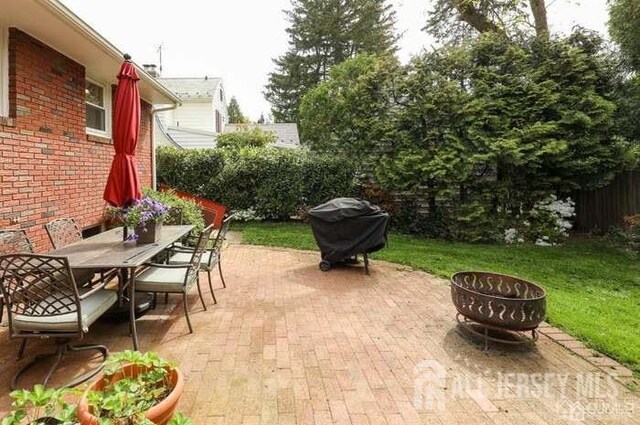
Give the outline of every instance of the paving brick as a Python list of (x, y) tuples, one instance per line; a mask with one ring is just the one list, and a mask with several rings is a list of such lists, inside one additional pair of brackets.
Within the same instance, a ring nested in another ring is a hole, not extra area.
[[(630, 371), (597, 355), (597, 366), (556, 342), (555, 335), (561, 335), (562, 341), (575, 341), (547, 325), (534, 350), (525, 351), (492, 345), (487, 351), (458, 334), (447, 283), (430, 275), (375, 261), (369, 277), (359, 268), (336, 269), (324, 274), (317, 269), (317, 254), (231, 244), (225, 255), (224, 269), (228, 288), (216, 290), (219, 303), (205, 311), (199, 310), (196, 293), (190, 295), (194, 333), (189, 335), (182, 313), (181, 297), (170, 297), (170, 301), (137, 321), (142, 349), (153, 350), (177, 362), (186, 376), (186, 390), (177, 409), (194, 418), (196, 424), (364, 424), (379, 425), (420, 423), (437, 425), (530, 424), (560, 425), (578, 423), (566, 420), (566, 407), (559, 402), (602, 401), (583, 378), (593, 376), (605, 383), (606, 371), (628, 377), (622, 380), (631, 388), (635, 381)], [(24, 362), (14, 362), (17, 343), (8, 339), (6, 327), (0, 327), (0, 384), (6, 388), (0, 395), (0, 415), (9, 408), (8, 384), (12, 375), (30, 356), (50, 349), (47, 341), (30, 342)], [(127, 323), (97, 322), (86, 341), (106, 344), (112, 352), (130, 348)], [(637, 424), (637, 418), (586, 412), (585, 424)], [(618, 397), (612, 401), (624, 400), (640, 411), (639, 396), (613, 380)], [(64, 382), (85, 363), (72, 355), (56, 382)], [(545, 375), (552, 379), (547, 393), (541, 393)]]

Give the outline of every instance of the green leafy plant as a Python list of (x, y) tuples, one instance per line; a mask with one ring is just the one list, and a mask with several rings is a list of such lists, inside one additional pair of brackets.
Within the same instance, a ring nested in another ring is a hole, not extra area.
[[(194, 225), (194, 233), (200, 231), (205, 227), (205, 223), (201, 209), (193, 200), (182, 198), (177, 195), (172, 190), (164, 191), (156, 191), (150, 188), (143, 188), (143, 194), (148, 197), (156, 200), (168, 206), (172, 209), (177, 209), (181, 211), (182, 215), (182, 224), (187, 224)], [(173, 223), (165, 221), (165, 224), (179, 224), (177, 223)]]
[(250, 147), (255, 148), (260, 148), (265, 147), (276, 142), (277, 137), (274, 133), (264, 131), (257, 127), (247, 124), (245, 124), (239, 128), (239, 130), (235, 132), (225, 133), (218, 135), (216, 139), (216, 144), (218, 148), (234, 149), (238, 149)]
[(156, 152), (157, 175), (158, 183), (174, 188), (182, 190), (197, 196), (207, 197), (206, 188), (210, 180), (214, 179), (221, 173), (226, 161), (226, 152), (222, 149), (180, 149), (172, 147), (159, 147)]
[[(398, 229), (428, 236), (477, 242), (498, 242), (505, 238), (504, 231), (517, 226), (527, 212), (553, 195), (565, 196), (577, 190), (589, 190), (607, 185), (620, 171), (637, 165), (637, 145), (625, 140), (624, 133), (632, 134), (638, 120), (628, 119), (628, 125), (617, 123), (619, 99), (629, 97), (619, 70), (606, 45), (597, 34), (576, 28), (571, 35), (514, 39), (490, 31), (459, 45), (446, 45), (414, 57), (407, 65), (401, 66), (383, 57), (360, 56), (335, 66), (324, 81), (306, 93), (299, 109), (302, 142), (313, 151), (356, 159), (363, 170), (384, 190), (416, 204), (417, 211), (397, 207), (393, 223)], [(540, 212), (523, 239), (557, 244), (566, 235), (551, 213)], [(631, 127), (621, 133), (619, 125)]]
[[(101, 425), (117, 425), (150, 424), (145, 415), (147, 411), (167, 397), (173, 389), (173, 385), (170, 379), (170, 372), (176, 365), (163, 359), (153, 352), (142, 353), (129, 350), (110, 356), (105, 363), (104, 370), (104, 387), (100, 390), (89, 392), (87, 399), (93, 415), (97, 417)], [(138, 374), (126, 368), (127, 365), (136, 365)]]
[(606, 243), (633, 256), (640, 254), (640, 214), (628, 216), (624, 217), (624, 227), (614, 226), (605, 237)]
[(179, 412), (176, 412), (170, 420), (167, 425), (193, 425), (193, 421), (190, 418)]
[[(199, 156), (185, 156), (184, 151), (172, 148), (158, 148), (158, 179), (167, 186), (209, 199), (226, 205), (229, 210), (253, 210), (253, 215), (270, 219), (287, 219), (298, 214), (300, 210), (310, 206), (314, 206), (340, 196), (351, 196), (355, 194), (357, 169), (349, 157), (337, 155), (321, 155), (302, 150), (268, 148), (216, 149), (209, 150)], [(199, 173), (193, 172), (194, 163), (199, 164), (210, 162), (218, 164), (222, 157), (220, 171), (214, 171), (206, 178)], [(211, 161), (204, 160), (205, 156), (211, 156)]]
[(0, 421), (0, 425), (17, 425), (28, 424), (32, 425), (43, 424), (51, 425), (51, 418), (63, 425), (71, 425), (76, 423), (76, 408), (75, 404), (66, 402), (66, 397), (78, 392), (70, 389), (54, 389), (46, 388), (42, 385), (35, 385), (32, 390), (16, 390), (10, 393), (10, 397), (14, 400), (12, 403), (12, 411)]

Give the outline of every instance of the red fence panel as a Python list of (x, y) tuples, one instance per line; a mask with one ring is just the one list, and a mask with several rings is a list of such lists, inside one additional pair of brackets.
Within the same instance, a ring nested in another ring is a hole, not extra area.
[(226, 212), (227, 207), (210, 200), (193, 195), (189, 193), (185, 192), (165, 186), (160, 186), (160, 191), (172, 191), (179, 197), (192, 200), (198, 204), (202, 211), (206, 224), (208, 225), (213, 223), (215, 228), (220, 228)]

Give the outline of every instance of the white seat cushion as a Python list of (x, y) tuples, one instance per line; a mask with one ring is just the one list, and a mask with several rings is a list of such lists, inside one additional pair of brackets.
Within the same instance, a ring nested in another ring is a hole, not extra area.
[[(178, 252), (169, 258), (169, 264), (187, 264), (191, 261), (192, 253), (186, 252)], [(212, 255), (211, 262), (211, 266), (217, 264), (217, 254), (211, 251), (207, 251), (202, 254), (200, 265), (201, 270), (209, 271), (209, 255)]]
[[(136, 291), (153, 292), (171, 292), (182, 293), (185, 281), (187, 270), (187, 268), (178, 268), (174, 269), (170, 268), (150, 267), (149, 268), (136, 277), (135, 287)], [(193, 284), (194, 279), (189, 283), (187, 289)]]
[[(77, 312), (70, 312), (68, 313), (52, 316), (30, 316), (17, 314), (12, 318), (12, 323), (16, 331), (42, 331), (65, 332), (74, 332), (78, 327), (78, 316)], [(81, 328), (86, 333), (89, 327), (93, 323), (117, 301), (117, 292), (108, 290), (101, 290), (80, 301), (81, 307)]]

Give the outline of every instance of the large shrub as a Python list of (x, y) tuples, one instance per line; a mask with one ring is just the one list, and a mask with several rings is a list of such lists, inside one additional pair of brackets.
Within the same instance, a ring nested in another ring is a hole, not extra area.
[[(405, 67), (396, 66), (391, 62), (371, 57), (359, 57), (334, 68), (330, 78), (305, 95), (301, 110), (302, 141), (316, 151), (338, 155), (345, 154), (359, 157), (384, 190), (397, 195), (405, 205), (399, 205), (397, 218), (393, 222), (403, 229), (414, 229), (426, 235), (473, 241), (498, 241), (504, 239), (504, 231), (518, 223), (537, 204), (554, 195), (564, 198), (573, 191), (606, 185), (618, 172), (634, 163), (634, 151), (619, 133), (617, 122), (615, 73), (601, 38), (585, 30), (576, 30), (571, 36), (553, 39), (510, 40), (497, 34), (486, 34), (457, 46), (447, 46), (418, 55)], [(413, 214), (405, 207), (414, 202), (420, 210)], [(359, 152), (375, 152), (374, 156), (361, 156)]]
[(303, 97), (299, 112), (299, 120), (302, 142), (311, 149), (320, 152), (331, 152), (352, 157), (365, 162), (374, 161), (377, 155), (375, 147), (371, 142), (379, 140), (391, 131), (393, 123), (390, 119), (393, 98), (388, 81), (392, 74), (397, 71), (398, 63), (394, 58), (385, 56), (381, 57), (363, 54), (333, 67), (329, 79), (310, 90)]
[(168, 147), (160, 147), (157, 151), (156, 162), (157, 160), (157, 178), (159, 183), (176, 188), (195, 195), (203, 196), (205, 192), (205, 188), (212, 176), (216, 176), (222, 172), (224, 164), (224, 155), (219, 149), (195, 149), (191, 150)]
[[(335, 197), (353, 195), (356, 172), (355, 166), (348, 158), (316, 154), (303, 150), (293, 150), (270, 148), (217, 149), (205, 151), (199, 155), (190, 157), (177, 149), (158, 149), (158, 178), (161, 183), (177, 189), (186, 191), (223, 204), (232, 210), (253, 210), (259, 216), (268, 218), (285, 219), (298, 214), (302, 210), (324, 202)], [(201, 157), (209, 155), (217, 159), (210, 162), (218, 164), (218, 158), (222, 165), (216, 173), (203, 170), (197, 173), (192, 171), (192, 165), (187, 163), (192, 157), (200, 164), (208, 162)], [(200, 180), (196, 182), (192, 180), (196, 175)]]
[(221, 148), (238, 149), (252, 147), (265, 147), (276, 142), (277, 136), (272, 132), (264, 131), (257, 127), (248, 124), (240, 127), (238, 131), (218, 135), (216, 139), (216, 147)]

